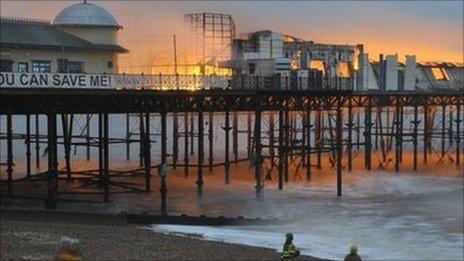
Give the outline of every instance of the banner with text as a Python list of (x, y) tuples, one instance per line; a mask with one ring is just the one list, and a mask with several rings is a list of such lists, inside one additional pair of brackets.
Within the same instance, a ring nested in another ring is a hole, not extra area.
[(188, 90), (203, 89), (228, 88), (230, 84), (230, 78), (226, 76), (207, 76), (185, 75), (127, 75), (119, 74), (109, 75), (103, 74), (99, 75), (83, 74), (75, 74), (59, 73), (55, 74), (49, 73), (18, 73), (0, 72), (0, 88), (94, 88), (96, 89), (101, 88), (105, 89), (109, 88), (116, 89), (179, 89)]

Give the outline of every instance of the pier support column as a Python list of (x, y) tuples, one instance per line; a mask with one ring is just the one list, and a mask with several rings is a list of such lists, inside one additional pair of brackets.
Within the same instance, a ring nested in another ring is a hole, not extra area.
[[(246, 112), (247, 114), (247, 158), (251, 158), (252, 149), (252, 145), (251, 136), (252, 136), (251, 129), (251, 114), (250, 112)], [(234, 145), (235, 147), (235, 142)]]
[(369, 97), (368, 105), (365, 111), (365, 129), (364, 133), (365, 145), (365, 166), (366, 170), (370, 171), (371, 169), (371, 146), (372, 148), (371, 139), (371, 131), (372, 123), (371, 119), (372, 115), (372, 108), (370, 99)]
[(455, 119), (456, 125), (456, 134), (457, 132), (456, 139), (456, 165), (459, 169), (461, 155), (460, 157), (461, 149), (461, 135), (462, 135), (460, 127), (463, 120), (461, 116), (461, 105), (459, 101), (458, 102), (456, 108), (456, 121)]
[(47, 115), (48, 149), (48, 161), (47, 184), (47, 198), (45, 201), (45, 208), (52, 209), (56, 209), (57, 206), (56, 201), (58, 183), (57, 168), (58, 163), (57, 160), (57, 134), (56, 136), (57, 126), (56, 122), (57, 120), (56, 113), (50, 113)]
[(184, 177), (188, 177), (189, 175), (189, 117), (188, 112), (185, 112), (184, 117)]
[(104, 181), (104, 146), (103, 141), (104, 137), (103, 122), (103, 118), (102, 113), (99, 113), (98, 116), (98, 166), (99, 182), (97, 186), (100, 190), (102, 188)]
[(273, 169), (275, 165), (275, 150), (274, 146), (275, 140), (275, 128), (274, 123), (275, 125), (274, 116), (274, 112), (270, 111), (269, 114), (269, 151), (271, 163), (271, 168)]
[(90, 114), (86, 114), (86, 160), (89, 161), (90, 161), (90, 132), (91, 116)]
[[(395, 127), (395, 171), (398, 172), (399, 172), (400, 168), (400, 150), (401, 136), (400, 129), (401, 117), (401, 113), (399, 104), (397, 104), (395, 110), (395, 115), (396, 113), (395, 119), (395, 123), (394, 121)], [(398, 103), (398, 99), (396, 102)]]
[(63, 144), (64, 144), (65, 164), (67, 181), (70, 182), (71, 180), (71, 138), (72, 134), (71, 123), (73, 115), (70, 119), (69, 114), (61, 114), (62, 122)]
[(190, 113), (190, 130), (189, 134), (190, 140), (190, 155), (193, 155), (194, 153), (194, 135), (195, 127), (194, 129), (195, 121), (195, 115), (192, 111), (192, 113)]
[(446, 140), (446, 105), (442, 105), (441, 107), (442, 111), (441, 123), (441, 154), (439, 162), (445, 163), (444, 162), (445, 154), (446, 150), (445, 148)]
[[(238, 126), (238, 112), (233, 112), (233, 148), (234, 160), (234, 164), (238, 164), (238, 149), (239, 145), (238, 134), (239, 131)], [(251, 121), (249, 126), (250, 130), (250, 131), (248, 139), (251, 141)], [(250, 116), (250, 113), (247, 114)]]
[(166, 121), (167, 121), (165, 112), (164, 112), (162, 113), (161, 114), (161, 163), (159, 173), (160, 171), (160, 178), (161, 186), (160, 190), (161, 196), (161, 214), (166, 216), (167, 212), (166, 201), (167, 195), (167, 186), (166, 181), (168, 168), (167, 163), (167, 132), (166, 125), (167, 125)]
[(340, 109), (340, 106), (337, 110), (336, 131), (336, 140), (337, 162), (337, 196), (342, 196), (342, 169), (343, 143), (343, 124), (342, 120), (343, 120), (341, 107)]
[(306, 149), (305, 147), (306, 153), (306, 178), (308, 182), (311, 181), (312, 175), (312, 168), (311, 155), (312, 151), (311, 144), (312, 146), (311, 139), (311, 127), (312, 129), (311, 120), (311, 110), (312, 109), (308, 108), (306, 114), (307, 115), (306, 120), (306, 126), (307, 130), (306, 135), (307, 136), (306, 141)]
[(203, 181), (203, 170), (204, 148), (204, 130), (203, 113), (200, 109), (200, 111), (198, 111), (198, 151), (197, 182), (196, 180), (198, 196), (201, 197), (202, 195), (202, 190), (204, 182)]
[(307, 174), (307, 133), (308, 129), (307, 112), (305, 111), (301, 111), (302, 114), (301, 119), (301, 149), (300, 149), (302, 168), (304, 168), (306, 171), (306, 178), (308, 177)]
[(178, 115), (177, 113), (173, 113), (173, 162), (172, 160), (173, 165), (173, 169), (176, 169), (179, 155), (179, 140), (178, 142), (179, 136), (179, 124)]
[(130, 140), (131, 136), (130, 125), (130, 115), (128, 112), (126, 115), (126, 160), (129, 161), (130, 159)]
[(213, 130), (214, 125), (213, 123), (214, 119), (213, 112), (209, 112), (208, 116), (208, 142), (209, 148), (208, 146), (209, 159), (208, 164), (209, 162), (209, 170), (210, 172), (213, 170), (214, 158), (213, 144), (214, 136), (214, 128)]
[(317, 154), (317, 168), (320, 169), (321, 169), (321, 165), (322, 157), (321, 153), (322, 137), (322, 130), (321, 132), (322, 126), (322, 114), (321, 109), (318, 109), (316, 116), (316, 122), (315, 137)]
[[(144, 159), (145, 177), (145, 188), (146, 192), (150, 192), (151, 190), (151, 175), (152, 177), (151, 170), (151, 148), (150, 127), (150, 113), (147, 111), (145, 114), (145, 134), (143, 138)], [(161, 139), (165, 138), (167, 137), (163, 137), (163, 133)]]
[(360, 111), (359, 108), (356, 112), (356, 149), (359, 150), (361, 145), (360, 139), (361, 133), (361, 125), (360, 127), (361, 121), (360, 115)]
[(289, 156), (293, 153), (288, 151), (289, 147), (290, 149), (290, 142), (289, 138), (290, 130), (290, 123), (289, 121), (290, 119), (288, 110), (286, 109), (284, 112), (284, 144), (285, 148), (284, 167), (284, 182), (288, 184), (289, 176)]
[(26, 141), (25, 139), (26, 145), (26, 177), (29, 179), (31, 175), (31, 123), (30, 114), (27, 114), (26, 117)]
[(40, 137), (39, 120), (39, 116), (37, 113), (35, 116), (35, 150), (36, 168), (39, 168), (40, 166)]
[(424, 121), (423, 128), (424, 128), (423, 135), (424, 142), (423, 143), (423, 162), (425, 166), (427, 164), (428, 156), (428, 134), (428, 108), (429, 107), (425, 106), (423, 108), (424, 117)]
[(143, 165), (143, 144), (144, 128), (144, 124), (143, 113), (140, 113), (139, 116), (139, 166), (142, 167)]
[(453, 131), (454, 133), (453, 124), (453, 120), (454, 122), (453, 115), (454, 113), (451, 106), (449, 107), (448, 120), (448, 131), (447, 133), (449, 142), (449, 146), (451, 147), (453, 143)]
[(353, 123), (352, 104), (352, 100), (350, 97), (348, 108), (348, 121), (347, 125), (348, 129), (348, 141), (347, 145), (348, 163), (348, 171), (352, 172), (352, 135), (354, 123)]
[(7, 125), (6, 123), (7, 131), (7, 176), (8, 194), (10, 195), (12, 194), (13, 174), (13, 141), (12, 120), (12, 114), (8, 113), (6, 119), (7, 117)]
[(285, 154), (284, 156), (285, 151), (284, 144), (284, 114), (283, 109), (279, 110), (279, 119), (278, 140), (278, 151), (279, 155), (278, 176), (278, 186), (279, 190), (283, 190), (283, 182), (284, 168), (284, 164), (285, 158), (284, 160)]
[(255, 111), (254, 141), (255, 145), (254, 144), (255, 150), (254, 160), (255, 178), (256, 183), (255, 187), (256, 191), (256, 196), (257, 200), (261, 200), (262, 198), (262, 175), (261, 171), (262, 157), (261, 131), (261, 111)]
[(103, 181), (104, 197), (104, 201), (108, 203), (109, 197), (109, 188), (110, 184), (109, 167), (109, 130), (108, 117), (108, 113), (104, 112), (106, 113), (101, 114), (103, 117)]
[(418, 156), (417, 158), (418, 148), (418, 125), (420, 122), (418, 119), (418, 107), (416, 106), (414, 106), (414, 118), (412, 122), (413, 124), (413, 131), (412, 135), (413, 149), (413, 170), (416, 171), (417, 169), (417, 162)]
[(230, 129), (231, 131), (230, 124), (229, 115), (230, 115), (229, 111), (226, 111), (225, 114), (225, 124), (224, 128), (225, 134), (225, 184), (230, 184), (230, 164), (229, 153), (230, 147), (229, 143)]

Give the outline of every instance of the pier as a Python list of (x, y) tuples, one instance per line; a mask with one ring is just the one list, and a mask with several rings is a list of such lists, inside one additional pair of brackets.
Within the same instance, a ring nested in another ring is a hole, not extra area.
[[(150, 193), (159, 189), (162, 215), (168, 213), (167, 184), (169, 169), (184, 168), (185, 177), (196, 168), (196, 189), (200, 199), (204, 185), (203, 176), (204, 170), (223, 170), (225, 186), (230, 183), (230, 165), (244, 161), (249, 161), (254, 178), (257, 201), (263, 197), (264, 181), (272, 179), (277, 180), (278, 188), (283, 189), (293, 176), (301, 174), (310, 183), (313, 169), (327, 169), (327, 175), (335, 174), (337, 178), (334, 187), (338, 196), (343, 196), (343, 175), (353, 170), (354, 155), (361, 155), (365, 171), (383, 170), (392, 167), (395, 172), (416, 171), (420, 165), (446, 164), (455, 166), (459, 171), (463, 170), (463, 142), (464, 134), (463, 117), (464, 95), (458, 90), (408, 92), (404, 91), (300, 90), (229, 89), (186, 90), (43, 88), (0, 88), (0, 124), (7, 127), (0, 137), (0, 145), (6, 147), (6, 162), (1, 162), (2, 180), (2, 197), (19, 196), (15, 192), (15, 183), (23, 182), (46, 181), (45, 208), (56, 208), (61, 194), (59, 188), (72, 182), (82, 184), (97, 191), (87, 192), (101, 194), (103, 202), (109, 202), (113, 193)], [(125, 171), (110, 170), (110, 151), (113, 144), (126, 144), (126, 158), (139, 157), (139, 168)], [(73, 171), (72, 166), (72, 151), (76, 147), (84, 147), (88, 161), (92, 150), (98, 150), (98, 169)], [(13, 146), (15, 140), (22, 140), (26, 146), (26, 174), (16, 177)], [(125, 138), (109, 137), (109, 115), (121, 115), (125, 117)], [(42, 152), (38, 144), (46, 144), (47, 171), (32, 174), (32, 164), (39, 165)], [(18, 116), (24, 117), (26, 129), (21, 132), (13, 133), (13, 118), (19, 121)], [(212, 126), (223, 119), (220, 129), (225, 138), (223, 144), (215, 144), (216, 129)], [(411, 168), (402, 163), (406, 146), (412, 149), (413, 160)], [(225, 154), (220, 162), (213, 153), (213, 146), (223, 146)], [(46, 134), (40, 131), (38, 116), (46, 116)], [(130, 183), (130, 179), (135, 176), (144, 177), (144, 186)], [(246, 146), (247, 158), (238, 158), (238, 146)], [(162, 156), (155, 160), (151, 154), (153, 146), (158, 146)], [(151, 188), (151, 178), (160, 178), (160, 188)], [(91, 122), (96, 122), (97, 136), (91, 136)], [(238, 118), (244, 119), (247, 128), (239, 129)], [(84, 128), (73, 124), (79, 116), (84, 123)], [(57, 169), (60, 158), (66, 163), (63, 171)], [(157, 144), (153, 141), (155, 135), (160, 135), (162, 141)], [(139, 155), (130, 150), (137, 143)], [(139, 133), (131, 131), (134, 123)], [(75, 190), (75, 194), (86, 194), (81, 190)], [(168, 136), (173, 139), (168, 149)], [(167, 131), (167, 126), (172, 126), (172, 133)], [(430, 161), (433, 154), (438, 160)]]

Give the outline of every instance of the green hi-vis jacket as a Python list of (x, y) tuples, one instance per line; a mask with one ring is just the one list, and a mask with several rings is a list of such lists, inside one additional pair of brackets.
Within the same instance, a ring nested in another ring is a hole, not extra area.
[(296, 247), (293, 243), (285, 243), (283, 249), (282, 255), (281, 256), (281, 260), (283, 260), (287, 261), (292, 260), (297, 257), (299, 256), (299, 252)]

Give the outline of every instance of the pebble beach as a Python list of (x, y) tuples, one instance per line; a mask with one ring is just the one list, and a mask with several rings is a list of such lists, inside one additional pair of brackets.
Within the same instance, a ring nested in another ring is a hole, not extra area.
[[(155, 233), (137, 225), (127, 223), (124, 218), (112, 215), (99, 215), (52, 212), (22, 211), (1, 209), (1, 260), (53, 260), (60, 248), (61, 238), (66, 237), (79, 240), (78, 249), (83, 260), (279, 260), (279, 253), (272, 249), (254, 247), (203, 240), (189, 237)], [(310, 257), (301, 257), (297, 260), (317, 260)]]

